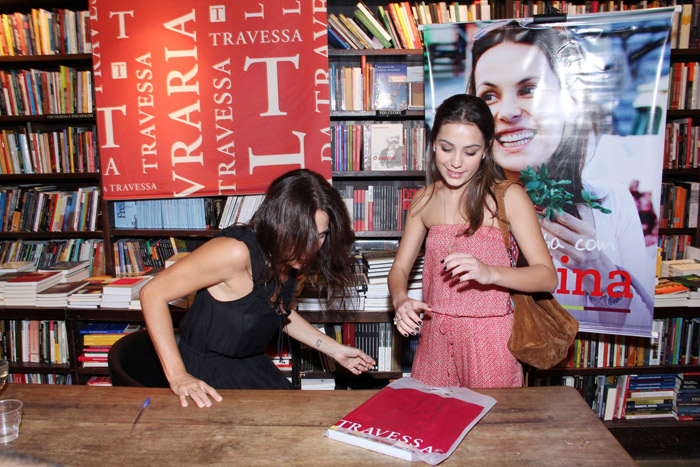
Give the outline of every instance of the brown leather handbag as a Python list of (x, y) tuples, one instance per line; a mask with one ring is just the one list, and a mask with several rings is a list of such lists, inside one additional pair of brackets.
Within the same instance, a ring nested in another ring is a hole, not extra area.
[[(578, 331), (578, 321), (565, 309), (558, 302), (550, 293), (527, 293), (510, 290), (514, 308), (514, 319), (512, 332), (508, 343), (508, 347), (512, 354), (520, 361), (539, 369), (549, 369), (561, 362), (567, 355), (570, 347)], [(508, 181), (497, 184), (495, 190), (498, 206), (498, 221), (511, 262), (511, 266), (515, 267), (515, 260), (510, 240), (509, 227), (505, 211), (504, 194), (509, 185), (518, 182)]]

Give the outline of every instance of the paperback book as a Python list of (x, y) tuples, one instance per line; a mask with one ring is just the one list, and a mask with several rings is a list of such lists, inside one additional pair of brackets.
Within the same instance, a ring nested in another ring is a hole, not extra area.
[(496, 403), (494, 398), (463, 388), (441, 388), (425, 385), (407, 376), (391, 383), (325, 431), (324, 435), (331, 439), (410, 461), (422, 461), (434, 466), (449, 457), (467, 434)]

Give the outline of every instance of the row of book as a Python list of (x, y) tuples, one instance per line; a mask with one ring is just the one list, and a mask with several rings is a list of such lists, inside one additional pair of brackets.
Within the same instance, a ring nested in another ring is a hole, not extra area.
[(375, 11), (361, 1), (356, 4), (356, 8), (352, 16), (330, 13), (328, 17), (329, 29), (329, 44), (335, 48), (346, 49), (380, 49), (384, 48), (419, 49), (423, 47), (421, 35), (418, 29), (418, 25), (427, 24), (491, 20), (492, 9), (487, 0), (476, 0), (470, 4), (455, 2), (415, 3), (403, 2), (391, 2), (385, 6), (379, 5)]
[(55, 384), (72, 385), (72, 374), (56, 374), (34, 373), (12, 373), (8, 375), (7, 382), (11, 383), (34, 384)]
[(700, 198), (700, 182), (689, 182), (666, 182), (662, 183), (661, 192), (661, 198), (659, 228), (697, 228)]
[(120, 239), (113, 243), (115, 273), (116, 277), (139, 276), (149, 271), (166, 267), (171, 263), (187, 254), (187, 247), (185, 241), (181, 238), (170, 237), (160, 239), (150, 238)]
[(31, 123), (27, 123), (25, 128), (17, 129), (2, 129), (0, 136), (0, 174), (66, 173), (98, 173), (100, 165), (96, 150), (97, 143), (95, 132), (90, 128), (68, 126), (56, 131), (52, 130), (33, 129)]
[(351, 216), (354, 231), (402, 230), (410, 203), (418, 187), (414, 186), (371, 185), (366, 188), (357, 187), (351, 184), (338, 184), (337, 188), (341, 195)]
[(698, 153), (700, 152), (700, 131), (698, 126), (694, 123), (692, 118), (686, 118), (684, 119), (675, 119), (667, 121), (665, 129), (664, 152), (663, 167), (671, 169), (676, 168), (694, 168), (698, 167), (699, 161)]
[(385, 123), (371, 122), (349, 123), (337, 123), (333, 125), (331, 135), (332, 171), (372, 171), (395, 170), (423, 170), (425, 165), (425, 129), (422, 121), (406, 121), (402, 123)]
[(502, 18), (530, 18), (536, 15), (547, 14), (553, 9), (559, 12), (569, 15), (575, 15), (666, 7), (682, 5), (682, 12), (674, 14), (671, 36), (671, 47), (684, 49), (700, 47), (700, 15), (697, 2), (684, 2), (676, 0), (644, 0), (628, 2), (617, 0), (587, 0), (583, 1), (547, 0), (513, 0), (513, 11), (506, 11), (493, 17)]
[(67, 331), (65, 321), (51, 320), (0, 320), (0, 340), (2, 348), (2, 358), (12, 362), (33, 363), (64, 364), (69, 363), (69, 358), (67, 338)]
[(0, 71), (0, 83), (2, 87), (2, 99), (0, 99), (0, 115), (12, 116), (25, 115), (78, 114), (90, 114), (94, 111), (93, 84), (92, 71), (82, 71), (61, 65), (58, 71), (46, 71), (33, 69)]
[(77, 358), (84, 368), (96, 367), (100, 367), (104, 368), (108, 367), (108, 354), (111, 346), (124, 336), (141, 328), (141, 326), (136, 324), (120, 323), (88, 323), (80, 329), (80, 333), (83, 339), (83, 348)]
[(264, 195), (235, 195), (224, 198), (184, 198), (145, 200), (134, 200), (114, 201), (113, 206), (113, 223), (115, 229), (206, 229), (218, 227), (220, 230), (234, 224), (244, 224), (250, 221), (255, 212), (264, 199)]
[(353, 66), (337, 63), (329, 64), (331, 95), (331, 111), (389, 111), (424, 110), (424, 87), (423, 66), (410, 66), (405, 63), (384, 62), (374, 63), (368, 62), (363, 54), (360, 66)]
[(668, 108), (676, 110), (695, 109), (700, 108), (700, 63), (696, 62), (676, 62), (671, 65), (669, 73), (669, 83), (671, 87), (671, 92), (669, 96)]
[(208, 214), (212, 212), (211, 205), (213, 199), (200, 197), (194, 198), (180, 198), (149, 200), (150, 199), (117, 201), (114, 202), (114, 228), (131, 229), (205, 229), (212, 226), (212, 221)]
[(264, 195), (236, 195), (232, 196), (228, 196), (218, 218), (218, 228), (222, 229), (232, 225), (245, 224), (250, 221), (264, 199)]
[[(329, 43), (332, 47), (346, 49), (374, 49), (389, 48), (418, 49), (422, 48), (421, 35), (417, 26), (427, 24), (484, 21), (493, 18), (527, 18), (556, 11), (569, 15), (574, 15), (673, 6), (680, 4), (675, 0), (650, 1), (644, 0), (631, 3), (613, 0), (589, 0), (581, 2), (530, 0), (513, 0), (512, 11), (505, 11), (504, 5), (497, 3), (491, 4), (486, 0), (477, 0), (469, 4), (457, 2), (412, 2), (393, 2), (384, 7), (380, 5), (375, 12), (363, 2), (359, 2), (352, 16), (329, 13)], [(686, 2), (682, 7), (681, 12), (674, 15), (671, 42), (673, 48), (694, 48), (700, 45), (700, 15), (698, 2)]]
[(689, 246), (693, 245), (693, 236), (685, 234), (670, 235), (664, 234), (658, 236), (658, 261), (656, 262), (678, 260), (686, 257), (686, 252)]
[(88, 261), (90, 274), (95, 276), (104, 275), (105, 266), (104, 243), (102, 239), (88, 239), (79, 238), (63, 240), (8, 240), (0, 242), (0, 271), (4, 270), (2, 264), (21, 262), (31, 262), (34, 269), (46, 269), (59, 262), (69, 262)]
[[(333, 337), (340, 343), (361, 349), (374, 359), (377, 364), (369, 371), (382, 372), (410, 372), (417, 345), (418, 337), (413, 335), (406, 339), (398, 333), (392, 323), (346, 323), (330, 325), (326, 324), (314, 324), (314, 326), (322, 332)], [(301, 373), (320, 372), (331, 373), (337, 371), (337, 364), (332, 359), (310, 347), (301, 344), (299, 358), (300, 369)], [(283, 356), (271, 355), (272, 359), (280, 369), (291, 369), (291, 357), (286, 351)]]
[(74, 191), (59, 191), (56, 186), (48, 185), (38, 185), (27, 187), (0, 187), (0, 223), (2, 231), (11, 232), (31, 231), (36, 232), (63, 232), (96, 231), (99, 210), (100, 192), (99, 187), (81, 187)]
[(90, 16), (88, 11), (76, 11), (62, 8), (49, 10), (32, 8), (30, 13), (26, 14), (20, 12), (0, 15), (0, 55), (7, 56), (25, 55), (82, 54), (92, 53), (90, 26), (89, 22)]

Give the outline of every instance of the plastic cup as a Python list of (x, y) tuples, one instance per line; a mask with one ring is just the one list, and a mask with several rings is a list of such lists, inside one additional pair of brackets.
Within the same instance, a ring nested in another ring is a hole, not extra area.
[(22, 401), (14, 399), (9, 399), (5, 400), (0, 400), (0, 443), (9, 443), (18, 437), (22, 414), (22, 409), (23, 405)]

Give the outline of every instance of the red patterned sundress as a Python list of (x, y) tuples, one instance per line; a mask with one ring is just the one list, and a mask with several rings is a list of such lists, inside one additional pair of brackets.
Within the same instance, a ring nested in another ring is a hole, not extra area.
[(483, 225), (470, 237), (458, 235), (465, 230), (466, 225), (436, 225), (430, 228), (426, 240), (423, 277), (423, 296), (426, 303), (431, 306), (433, 311), (425, 313), (412, 369), (412, 376), (425, 384), (443, 387), (455, 386), (477, 388), (521, 387), (523, 383), (522, 366), (507, 348), (513, 321), (512, 309), (508, 290), (501, 287), (477, 284), (472, 281), (460, 283), (446, 272), (441, 261), (451, 252), (469, 252), (486, 265), (510, 267), (510, 262), (500, 229)]

